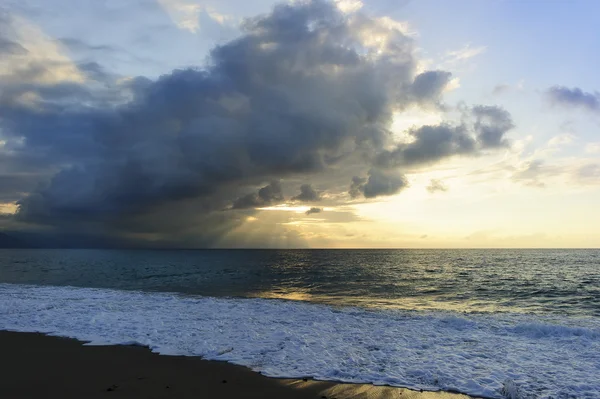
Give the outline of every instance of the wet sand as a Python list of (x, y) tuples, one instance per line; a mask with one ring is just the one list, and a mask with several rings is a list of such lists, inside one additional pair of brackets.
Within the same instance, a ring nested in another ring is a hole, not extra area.
[(414, 399), (464, 399), (469, 397), (447, 393), (421, 393), (405, 389), (356, 384), (267, 378), (246, 368), (223, 362), (207, 361), (196, 357), (162, 356), (152, 353), (147, 348), (130, 346), (84, 346), (80, 341), (31, 333), (19, 333), (0, 331), (0, 397), (8, 399), (37, 398), (141, 398), (148, 399), (171, 398), (253, 398), (276, 399), (289, 398), (366, 399), (391, 398)]

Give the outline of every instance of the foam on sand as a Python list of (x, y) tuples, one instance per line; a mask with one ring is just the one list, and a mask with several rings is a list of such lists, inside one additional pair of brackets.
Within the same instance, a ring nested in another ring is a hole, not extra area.
[(506, 314), (464, 314), (445, 312), (377, 311), (354, 308), (339, 308), (315, 304), (262, 299), (235, 299), (185, 296), (174, 294), (63, 287), (46, 287), (0, 284), (0, 329), (45, 333), (75, 338), (95, 345), (122, 344), (144, 345), (161, 354), (201, 356), (207, 359), (222, 360), (249, 367), (268, 376), (293, 378), (312, 377), (317, 379), (399, 386), (428, 390), (449, 390), (489, 398), (600, 398), (600, 320), (589, 318), (546, 318), (530, 315)]

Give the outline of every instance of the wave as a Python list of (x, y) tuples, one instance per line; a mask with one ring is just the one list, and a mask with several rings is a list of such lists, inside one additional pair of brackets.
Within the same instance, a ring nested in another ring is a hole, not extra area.
[(220, 360), (246, 366), (267, 376), (295, 378), (312, 377), (316, 379), (406, 387), (415, 389), (453, 391), (487, 398), (600, 398), (600, 381), (597, 376), (600, 362), (600, 320), (592, 318), (551, 317), (517, 314), (465, 314), (449, 312), (426, 312), (348, 308), (269, 299), (232, 299), (101, 289), (0, 284), (0, 329), (42, 333), (76, 338), (92, 345), (129, 344), (143, 345), (160, 354), (198, 356), (211, 360)]

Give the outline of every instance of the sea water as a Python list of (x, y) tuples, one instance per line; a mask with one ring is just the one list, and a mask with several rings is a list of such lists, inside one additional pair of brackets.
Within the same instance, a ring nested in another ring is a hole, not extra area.
[(600, 398), (600, 250), (384, 250), (186, 251), (24, 250), (0, 250), (0, 329), (41, 332), (76, 338), (95, 344), (141, 344), (161, 354), (200, 356), (244, 365), (271, 377), (302, 377), (349, 382), (363, 382), (430, 390), (448, 390), (489, 398)]

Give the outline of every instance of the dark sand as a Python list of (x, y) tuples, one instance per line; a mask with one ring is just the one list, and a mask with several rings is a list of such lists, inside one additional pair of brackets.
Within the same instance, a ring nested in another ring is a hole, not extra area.
[(366, 399), (391, 398), (414, 399), (463, 399), (467, 396), (444, 393), (421, 393), (404, 389), (366, 385), (267, 378), (246, 368), (222, 362), (207, 361), (194, 357), (159, 356), (142, 347), (122, 346), (83, 346), (79, 341), (35, 334), (0, 331), (0, 399), (40, 398), (142, 398), (147, 399), (170, 398), (255, 398), (274, 399), (291, 398)]

